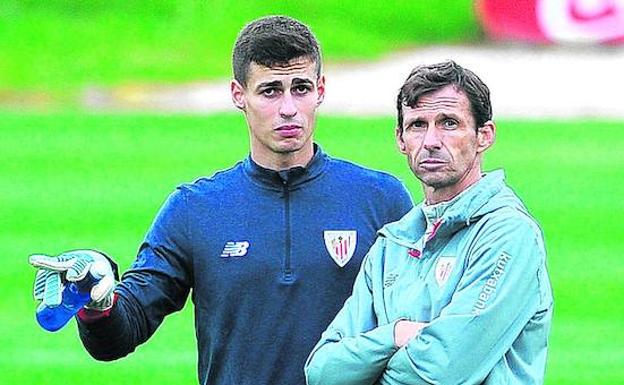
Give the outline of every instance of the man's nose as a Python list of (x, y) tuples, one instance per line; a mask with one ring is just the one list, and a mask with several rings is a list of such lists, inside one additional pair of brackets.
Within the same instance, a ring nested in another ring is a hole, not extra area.
[(297, 110), (293, 96), (289, 92), (285, 92), (280, 107), (279, 112), (282, 117), (292, 117), (297, 114)]
[(434, 126), (428, 128), (425, 132), (423, 140), (423, 147), (426, 149), (441, 149), (442, 145), (441, 135), (438, 129)]

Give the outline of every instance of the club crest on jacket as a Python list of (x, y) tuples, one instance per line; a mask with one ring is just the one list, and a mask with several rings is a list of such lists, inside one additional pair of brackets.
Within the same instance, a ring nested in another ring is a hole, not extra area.
[(357, 232), (353, 230), (326, 230), (324, 233), (324, 239), (327, 251), (338, 266), (343, 267), (347, 264), (352, 257), (356, 248), (357, 238)]
[(456, 262), (456, 257), (443, 256), (439, 258), (436, 265), (435, 274), (435, 278), (437, 283), (439, 287), (442, 287), (448, 280), (451, 274)]

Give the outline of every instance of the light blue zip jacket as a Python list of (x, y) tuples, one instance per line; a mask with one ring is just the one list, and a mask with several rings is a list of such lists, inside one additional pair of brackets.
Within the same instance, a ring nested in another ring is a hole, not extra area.
[[(314, 348), (305, 365), (306, 379), (309, 385), (370, 384), (396, 385), (401, 384), (478, 384), (499, 385), (518, 384), (527, 385), (543, 383), (546, 363), (547, 341), (552, 317), (553, 299), (545, 261), (546, 255), (540, 228), (513, 191), (504, 184), (504, 171), (495, 171), (485, 175), (481, 180), (454, 199), (450, 204), (434, 207), (436, 222), (428, 221), (420, 204), (399, 220), (383, 227), (363, 263), (354, 285), (353, 292)], [(401, 319), (429, 323), (417, 336), (399, 350), (394, 343), (394, 325)]]

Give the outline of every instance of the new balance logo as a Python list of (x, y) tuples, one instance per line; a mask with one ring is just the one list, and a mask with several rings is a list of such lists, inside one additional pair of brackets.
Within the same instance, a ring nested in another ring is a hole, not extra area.
[(224, 258), (231, 257), (242, 257), (246, 255), (249, 247), (249, 241), (228, 241), (224, 246), (223, 250), (220, 256)]

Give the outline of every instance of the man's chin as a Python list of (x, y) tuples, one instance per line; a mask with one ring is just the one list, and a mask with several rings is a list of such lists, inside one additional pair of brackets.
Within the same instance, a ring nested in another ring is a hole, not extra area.
[(456, 183), (455, 179), (446, 175), (442, 173), (433, 172), (423, 173), (419, 172), (419, 173), (414, 172), (415, 176), (419, 179), (421, 183), (427, 187), (434, 189), (440, 189), (445, 188), (451, 186)]
[(273, 148), (274, 152), (282, 154), (295, 153), (303, 149), (304, 145), (298, 140), (288, 140), (290, 141), (286, 142), (279, 143)]

